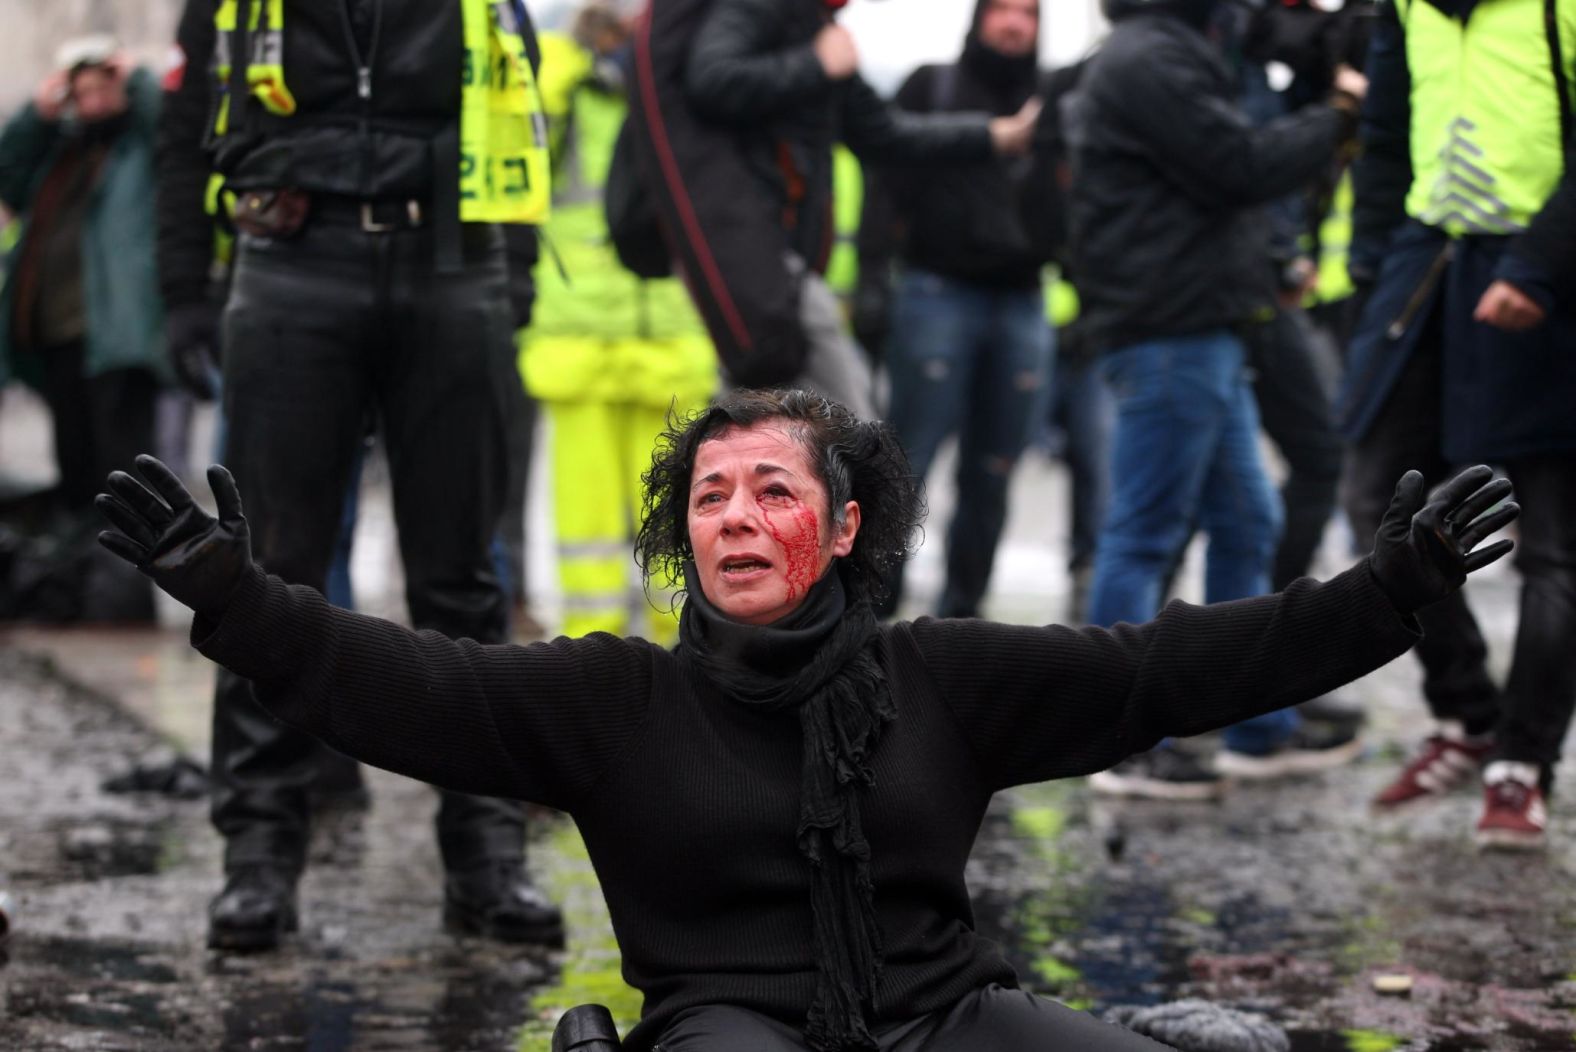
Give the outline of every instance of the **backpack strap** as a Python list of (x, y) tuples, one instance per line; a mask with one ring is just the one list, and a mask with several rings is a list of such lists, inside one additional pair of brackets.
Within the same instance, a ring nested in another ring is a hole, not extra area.
[(1558, 19), (1558, 0), (1544, 0), (1544, 19), (1553, 75), (1556, 83), (1560, 113), (1562, 152), (1568, 154), (1572, 140), (1573, 126), (1572, 103), (1569, 80), (1564, 59)]

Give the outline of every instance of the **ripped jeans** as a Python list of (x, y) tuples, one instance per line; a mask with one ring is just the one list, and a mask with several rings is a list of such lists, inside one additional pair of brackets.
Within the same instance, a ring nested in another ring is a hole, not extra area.
[[(902, 276), (895, 300), (888, 358), (891, 386), (890, 421), (905, 448), (915, 475), (923, 479), (944, 439), (957, 434), (956, 503), (946, 540), (946, 584), (936, 612), (942, 617), (976, 617), (988, 585), (996, 548), (1006, 518), (1008, 486), (1012, 469), (1047, 408), (1055, 335), (1047, 318), (1041, 289), (984, 286), (910, 268)], [(894, 593), (888, 607), (894, 611), (901, 586), (901, 573), (888, 584)]]

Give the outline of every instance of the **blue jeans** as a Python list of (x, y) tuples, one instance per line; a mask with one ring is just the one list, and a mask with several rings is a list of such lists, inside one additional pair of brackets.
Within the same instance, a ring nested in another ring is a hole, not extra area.
[[(890, 421), (906, 451), (916, 476), (924, 478), (942, 441), (955, 431), (959, 436), (956, 509), (947, 534), (946, 584), (937, 613), (944, 617), (975, 616), (988, 585), (996, 548), (1005, 521), (1010, 475), (1038, 420), (1043, 418), (1054, 344), (1040, 289), (1002, 289), (965, 282), (910, 268), (898, 284), (888, 358), (891, 381)], [(901, 586), (901, 571), (889, 582), (893, 595), (888, 609), (895, 609)]]
[[(1093, 624), (1143, 623), (1158, 613), (1164, 580), (1188, 540), (1194, 523), (1208, 534), (1205, 599), (1211, 603), (1265, 594), (1282, 521), (1281, 503), (1267, 475), (1258, 450), (1259, 419), (1254, 397), (1245, 373), (1245, 347), (1231, 331), (1215, 331), (1133, 345), (1108, 355), (1102, 364), (1117, 401), (1118, 417), (1112, 460), (1111, 506), (1097, 548), (1089, 615)], [(1296, 729), (1294, 709), (1249, 719), (1226, 730), (1227, 748), (1260, 754), (1275, 747)]]
[(1058, 354), (1053, 374), (1049, 423), (1061, 434), (1057, 452), (1068, 467), (1071, 485), (1071, 535), (1070, 568), (1077, 570), (1092, 565), (1108, 501), (1109, 461), (1115, 413), (1112, 397), (1098, 363), (1081, 357)]

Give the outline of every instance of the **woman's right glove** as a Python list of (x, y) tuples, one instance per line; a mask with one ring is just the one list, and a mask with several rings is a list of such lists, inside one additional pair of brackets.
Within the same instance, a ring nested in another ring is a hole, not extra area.
[(1369, 560), (1373, 575), (1399, 612), (1406, 615), (1444, 599), (1463, 585), (1467, 575), (1510, 552), (1514, 543), (1505, 538), (1474, 552), (1474, 546), (1518, 517), (1519, 505), (1507, 499), (1513, 489), (1508, 479), (1494, 479), (1491, 468), (1481, 465), (1466, 469), (1438, 489), (1430, 500), (1422, 474), (1414, 469), (1403, 474), (1376, 535), (1374, 548)]
[(207, 478), (217, 503), (218, 519), (199, 507), (182, 483), (163, 463), (150, 455), (137, 456), (135, 466), (143, 481), (117, 470), (106, 479), (109, 492), (96, 496), (95, 506), (114, 528), (99, 533), (100, 544), (151, 578), (162, 590), (199, 613), (219, 615), (252, 567), (248, 526), (243, 516), (240, 496), (230, 473), (221, 464), (208, 467)]

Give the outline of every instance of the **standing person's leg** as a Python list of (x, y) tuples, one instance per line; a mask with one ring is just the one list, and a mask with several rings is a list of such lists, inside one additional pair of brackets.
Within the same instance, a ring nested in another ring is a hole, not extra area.
[(99, 482), (112, 470), (129, 470), (136, 455), (153, 449), (156, 442), (158, 383), (153, 373), (144, 368), (114, 369), (85, 380), (85, 393), (90, 419), (91, 472)]
[(1507, 468), (1522, 509), (1516, 558), (1523, 580), (1514, 655), (1505, 691), (1493, 762), (1486, 773), (1485, 801), (1476, 836), (1484, 846), (1541, 847), (1544, 842), (1544, 807), (1576, 703), (1576, 505), (1576, 455), (1554, 454), (1513, 461)]
[(511, 411), (508, 424), (510, 469), (509, 480), (499, 534), (506, 561), (507, 576), (503, 582), (510, 602), (512, 629), (534, 635), (542, 631), (530, 612), (526, 573), (526, 502), (529, 485), (529, 470), (534, 450), (535, 433), (539, 412), (537, 404), (518, 383), (511, 393)]
[[(1280, 499), (1272, 487), (1259, 450), (1259, 420), (1256, 402), (1244, 371), (1238, 369), (1231, 397), (1234, 403), (1203, 490), (1199, 522), (1208, 535), (1205, 600), (1214, 603), (1268, 593), (1270, 569), (1280, 535), (1282, 512)], [(1252, 718), (1227, 728), (1224, 735), (1225, 750), (1217, 758), (1217, 767), (1229, 773), (1252, 776), (1288, 773), (1284, 770), (1253, 770), (1250, 765), (1234, 768), (1224, 762), (1234, 757), (1263, 757), (1276, 752), (1291, 739), (1299, 724), (1294, 708)], [(1233, 382), (1222, 374), (1221, 383)]]
[[(356, 609), (350, 566), (359, 507), (360, 488), (365, 462), (371, 450), (370, 444), (364, 437), (359, 444), (344, 496), (342, 511), (324, 591), (325, 598), (333, 605), (349, 610)], [(310, 794), (310, 801), (314, 814), (321, 814), (324, 807), (346, 811), (365, 810), (370, 804), (370, 797), (365, 787), (360, 764), (355, 760), (320, 744), (316, 761), (317, 775)]]
[(785, 386), (801, 386), (817, 392), (844, 405), (858, 418), (868, 420), (877, 418), (874, 396), (874, 380), (868, 359), (848, 330), (841, 306), (835, 294), (820, 275), (808, 271), (803, 275), (800, 307), (800, 319), (809, 345), (805, 365), (798, 381)]
[(91, 509), (93, 497), (102, 487), (103, 475), (94, 476), (93, 424), (89, 402), (86, 396), (87, 380), (83, 372), (85, 349), (81, 340), (42, 349), (38, 353), (41, 360), (41, 393), (51, 412), (51, 424), (56, 466), (59, 478), (57, 489), (63, 507), (74, 513), (85, 513)]
[(622, 635), (629, 631), (631, 543), (627, 482), (620, 439), (623, 404), (588, 400), (579, 402), (549, 401), (543, 403), (547, 420), (557, 561), (563, 605), (562, 633), (575, 638), (599, 631)]
[(1003, 292), (983, 297), (974, 310), (985, 309), (986, 331), (976, 340), (974, 373), (967, 389), (968, 404), (961, 424), (957, 471), (957, 503), (947, 536), (947, 575), (938, 615), (944, 617), (976, 617), (988, 586), (996, 550), (1005, 523), (1010, 475), (1031, 435), (1034, 422), (1043, 416), (1053, 354), (1053, 336), (1038, 288), (1017, 293)]
[[(230, 299), (223, 316), (225, 445), (222, 458), (245, 493), (254, 558), (286, 581), (323, 588), (368, 398), (362, 339), (372, 317), (371, 284), (359, 240), (346, 241), (342, 231), (309, 228), (293, 240), (276, 242), (241, 238)], [(276, 721), (255, 702), (249, 682), (221, 668), (218, 675), (213, 722), (213, 822), (225, 840), (226, 886), (210, 909), (209, 945), (228, 948), (263, 948), (276, 944), (281, 933), (295, 927), (294, 884), (305, 861), (308, 815), (307, 795), (317, 775), (317, 741)]]
[(1088, 594), (1099, 534), (1109, 500), (1109, 463), (1115, 412), (1111, 395), (1096, 363), (1085, 357), (1070, 357), (1065, 340), (1058, 345), (1051, 394), (1058, 407), (1057, 418), (1065, 436), (1063, 457), (1068, 467), (1071, 485), (1071, 548), (1068, 566), (1074, 577), (1073, 621), (1087, 619)]
[[(1490, 733), (1498, 719), (1500, 696), (1487, 670), (1487, 646), (1461, 591), (1416, 613), (1425, 634), (1414, 650), (1423, 668), (1423, 695), (1438, 726), (1395, 779), (1374, 798), (1375, 807), (1390, 808), (1430, 798), (1471, 780), (1493, 746)], [(1340, 495), (1359, 545), (1370, 545), (1400, 477), (1408, 470), (1417, 469), (1433, 484), (1448, 479), (1450, 467), (1441, 453), (1439, 332), (1436, 318), (1420, 337), (1380, 415), (1347, 455)]]
[[(414, 626), (484, 643), (503, 643), (507, 632), (507, 605), (490, 556), (508, 486), (507, 398), (518, 385), (501, 234), (493, 227), (467, 226), (463, 233), (464, 263), (452, 274), (433, 270), (433, 239), (423, 231), (388, 234), (380, 245), (387, 266), (377, 357), (368, 363), (377, 375), (409, 609)], [(445, 921), (451, 927), (509, 941), (562, 942), (562, 915), (530, 885), (523, 868), (524, 816), (520, 803), (441, 790), (437, 823), (439, 847), (446, 868)]]
[[(1117, 427), (1111, 462), (1112, 501), (1097, 549), (1089, 616), (1092, 624), (1142, 623), (1158, 613), (1165, 579), (1190, 534), (1199, 512), (1201, 495), (1223, 433), (1237, 407), (1234, 389), (1224, 384), (1222, 377), (1241, 377), (1241, 346), (1222, 331), (1131, 346), (1110, 354), (1102, 363), (1117, 402)], [(1174, 799), (1209, 799), (1221, 793), (1222, 780), (1185, 751), (1165, 744), (1092, 776), (1090, 785), (1100, 793)]]
[(1250, 344), (1250, 359), (1255, 373), (1254, 390), (1264, 430), (1275, 443), (1290, 469), (1280, 495), (1284, 508), (1284, 528), (1274, 556), (1270, 577), (1270, 590), (1279, 591), (1296, 578), (1307, 574), (1334, 508), (1343, 452), (1340, 438), (1335, 426), (1326, 381), (1318, 367), (1306, 317), (1298, 310), (1282, 310), (1269, 322), (1256, 328)]
[[(901, 276), (895, 296), (888, 350), (891, 402), (888, 420), (899, 438), (915, 477), (923, 483), (940, 445), (961, 424), (980, 346), (989, 321), (970, 301), (969, 290), (941, 276), (909, 269)], [(882, 617), (894, 615), (902, 599), (905, 571), (899, 562), (886, 583), (889, 595), (877, 606)]]
[(1222, 434), (1235, 407), (1232, 390), (1221, 390), (1222, 333), (1141, 343), (1109, 354), (1103, 364), (1117, 403), (1117, 426), (1111, 463), (1112, 501), (1098, 544), (1090, 614), (1092, 624), (1141, 623), (1152, 619), (1160, 608), (1162, 582), (1197, 518), (1200, 496)]
[[(130, 471), (132, 458), (154, 449), (159, 385), (148, 369), (113, 369), (95, 376), (81, 376), (76, 397), (80, 404), (80, 463), (76, 471), (87, 471), (84, 477), (61, 477), (61, 487), (75, 511), (86, 515), (96, 489), (101, 488), (109, 471)], [(158, 615), (153, 602), (153, 583), (131, 567), (104, 559), (104, 551), (91, 544), (80, 583), (79, 618), (121, 624), (152, 624)]]

